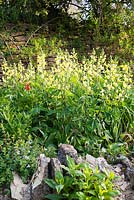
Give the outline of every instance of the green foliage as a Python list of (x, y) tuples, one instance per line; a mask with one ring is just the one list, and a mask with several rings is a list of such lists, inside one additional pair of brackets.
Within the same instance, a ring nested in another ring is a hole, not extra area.
[(127, 151), (131, 149), (129, 147), (128, 149), (128, 144), (125, 142), (119, 142), (121, 143), (117, 142), (119, 143), (114, 143), (110, 144), (110, 142), (107, 146), (107, 148), (104, 148), (104, 146), (101, 150), (100, 148), (100, 155), (104, 157), (106, 157), (106, 158), (108, 162), (113, 164), (114, 163), (115, 163), (118, 156), (122, 154), (122, 155), (126, 155), (129, 151)]
[[(83, 133), (85, 138), (94, 136), (99, 137), (106, 142), (112, 140), (116, 142), (120, 139), (120, 134), (127, 132), (131, 132), (133, 127), (133, 89), (131, 72), (128, 65), (120, 65), (115, 61), (111, 60), (108, 64), (104, 55), (103, 54), (98, 58), (94, 53), (91, 60), (83, 60), (82, 64), (78, 63), (77, 56), (74, 52), (71, 56), (70, 54), (61, 52), (57, 53), (56, 64), (59, 67), (53, 67), (52, 71), (44, 71), (46, 64), (44, 54), (38, 56), (38, 65), (36, 71), (31, 63), (26, 71), (20, 62), (17, 67), (15, 65), (12, 69), (5, 65), (3, 69), (5, 73), (4, 79), (5, 85), (11, 93), (7, 97), (9, 100), (9, 106), (5, 106), (6, 115), (10, 112), (13, 114), (9, 118), (4, 114), (2, 109), (2, 114), (7, 121), (13, 126), (13, 118), (16, 117), (13, 107), (10, 106), (13, 105), (17, 110), (19, 117), (15, 121), (17, 128), (23, 124), (23, 131), (32, 126), (33, 133), (37, 132), (36, 128), (43, 127), (41, 135), (44, 131), (44, 138), (48, 131), (55, 132), (57, 140), (59, 140), (58, 132), (62, 133), (63, 139), (60, 135), (60, 142), (66, 142), (70, 140), (75, 145), (79, 140), (79, 136)], [(28, 91), (24, 89), (26, 81), (31, 85), (31, 90)], [(23, 123), (17, 123), (22, 119)], [(26, 124), (26, 129), (24, 125), (24, 124)]]
[[(3, 63), (3, 84), (0, 88), (0, 187), (6, 184), (8, 185), (12, 179), (12, 171), (16, 170), (21, 176), (26, 183), (29, 180), (36, 167), (36, 158), (40, 153), (44, 153), (48, 156), (52, 157), (56, 157), (57, 146), (61, 143), (68, 143), (73, 145), (81, 153), (90, 153), (96, 156), (101, 155), (106, 156), (110, 162), (113, 162), (116, 156), (120, 153), (125, 154), (129, 151), (134, 151), (134, 98), (133, 75), (133, 57), (134, 53), (133, 46), (133, 26), (134, 18), (133, 3), (129, 1), (109, 1), (85, 1), (88, 7), (83, 7), (82, 2), (78, 0), (81, 11), (74, 20), (67, 14), (68, 6), (73, 1), (63, 0), (27, 1), (19, 0), (14, 1), (0, 0), (0, 27), (2, 31), (0, 34), (0, 55), (8, 60)], [(24, 32), (28, 38), (24, 45), (16, 43), (15, 33), (22, 27), (20, 32)], [(19, 23), (23, 21), (35, 23), (39, 25), (43, 23), (40, 27)], [(48, 63), (49, 57), (54, 56), (54, 63)], [(6, 22), (18, 23), (17, 27)], [(100, 49), (99, 46), (104, 47), (105, 53)], [(116, 59), (112, 59), (109, 55), (115, 55)], [(90, 54), (93, 47), (97, 50)], [(4, 32), (10, 27), (10, 33)], [(62, 49), (69, 49), (69, 52), (61, 50)], [(59, 185), (57, 190), (63, 189)], [(71, 52), (74, 46), (75, 51)], [(45, 71), (45, 68), (50, 70)]]
[(99, 172), (97, 168), (93, 170), (93, 169), (90, 168), (89, 164), (85, 163), (79, 164), (75, 164), (74, 160), (71, 158), (67, 156), (67, 163), (68, 167), (63, 166), (61, 167), (65, 170), (66, 174), (67, 175), (63, 176), (61, 171), (57, 171), (55, 176), (55, 180), (49, 179), (45, 179), (45, 181), (49, 186), (51, 188), (55, 191), (56, 191), (56, 194), (52, 194), (46, 195), (46, 198), (51, 200), (58, 199), (63, 199), (67, 200), (71, 199), (72, 200), (76, 199), (83, 200), (87, 199), (92, 200), (103, 200), (101, 199), (108, 200), (112, 200), (114, 196), (115, 198), (119, 193), (118, 191), (113, 189), (113, 183), (112, 183), (115, 177), (113, 172), (111, 172), (107, 174)]
[[(107, 55), (114, 55), (118, 57), (122, 62), (125, 58), (128, 61), (133, 60), (134, 51), (132, 47), (133, 45), (133, 39), (134, 7), (133, 3), (130, 1), (109, 1), (111, 0), (103, 1), (85, 1), (85, 5), (82, 5), (82, 1), (77, 0), (79, 9), (80, 13), (74, 16), (77, 18), (73, 18), (67, 13), (69, 5), (72, 5), (72, 0), (66, 1), (68, 0), (60, 1), (62, 0), (52, 1), (54, 0), (36, 1), (37, 0), (30, 1), (26, 0), (26, 1), (21, 0), (13, 1), (2, 0), (0, 4), (0, 16), (2, 24), (0, 24), (1, 28), (6, 27), (3, 25), (7, 22), (16, 23), (23, 22), (42, 25), (36, 29), (35, 33), (39, 32), (40, 29), (47, 28), (50, 34), (53, 33), (64, 40), (65, 40), (65, 35), (68, 40), (68, 48), (73, 47), (83, 52), (86, 50), (85, 54), (88, 55), (87, 51), (94, 49), (92, 48), (103, 47)], [(8, 46), (8, 42), (4, 41), (3, 36), (1, 41), (0, 39), (0, 45), (4, 46), (3, 41)], [(71, 34), (73, 37), (72, 41), (69, 40)], [(26, 46), (27, 51), (31, 49)], [(10, 47), (7, 51), (11, 51)], [(30, 29), (26, 28), (25, 30)], [(9, 54), (12, 52), (8, 52)], [(44, 32), (43, 37), (44, 39)]]
[(120, 58), (121, 62), (125, 59), (129, 61), (130, 59), (133, 60), (133, 34), (134, 4), (130, 1), (109, 1), (111, 0), (104, 1), (100, 1), (96, 0), (98, 1), (86, 1), (90, 4), (89, 8), (89, 12), (87, 14), (85, 25), (82, 30), (85, 34), (85, 29), (87, 29), (87, 32), (90, 33), (91, 39), (92, 37), (92, 42), (95, 47), (99, 47), (103, 46), (103, 47), (106, 51), (108, 55), (114, 55)]
[[(3, 67), (3, 84), (0, 90), (0, 157), (1, 161), (0, 168), (1, 170), (0, 185), (10, 182), (12, 175), (12, 170), (17, 170), (26, 182), (36, 168), (36, 158), (42, 151), (48, 156), (56, 156), (56, 152), (57, 148), (60, 143), (68, 143), (73, 145), (79, 152), (86, 153), (90, 153), (97, 156), (101, 153), (103, 147), (108, 148), (111, 152), (112, 143), (121, 143), (127, 132), (130, 136), (133, 132), (134, 122), (134, 111), (132, 74), (129, 64), (118, 64), (117, 60), (110, 59), (108, 62), (103, 51), (99, 56), (94, 51), (90, 59), (83, 58), (82, 62), (79, 62), (77, 55), (74, 50), (70, 55), (67, 51), (55, 50), (55, 66), (50, 70), (44, 70), (48, 63), (45, 60), (47, 56), (43, 51), (38, 53), (36, 66), (31, 61), (26, 69), (21, 62), (10, 66), (5, 60)], [(113, 148), (113, 154), (117, 155)], [(124, 148), (120, 149), (124, 154)], [(19, 156), (16, 152), (20, 152)]]
[(28, 136), (27, 141), (21, 138), (16, 141), (15, 142), (14, 136), (10, 136), (10, 135), (6, 133), (0, 141), (0, 187), (4, 185), (9, 186), (13, 176), (12, 172), (14, 171), (19, 173), (25, 183), (30, 180), (31, 177), (35, 171), (35, 170), (37, 167), (37, 158), (38, 156), (42, 151), (41, 147), (38, 144), (36, 140), (31, 140), (30, 136)]
[(52, 18), (57, 17), (59, 17), (63, 10), (65, 12), (69, 5), (70, 1), (66, 0), (57, 0), (55, 1), (51, 0), (47, 0), (43, 1), (43, 0), (38, 1), (34, 0), (33, 1), (29, 0), (19, 0), (15, 1), (15, 2), (11, 0), (7, 1), (8, 0), (2, 0), (0, 3), (0, 10), (1, 12), (0, 17), (4, 20), (2, 21), (6, 20), (9, 22), (16, 22), (17, 20), (25, 22), (39, 23), (43, 23), (43, 21), (47, 19), (52, 20)]

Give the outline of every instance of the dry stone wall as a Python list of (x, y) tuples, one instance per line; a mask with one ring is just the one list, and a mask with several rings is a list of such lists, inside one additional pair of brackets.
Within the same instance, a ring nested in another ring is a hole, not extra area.
[[(40, 155), (38, 159), (38, 167), (31, 180), (28, 184), (24, 184), (18, 174), (14, 172), (13, 175), (13, 180), (11, 183), (10, 187), (11, 193), (11, 197), (5, 196), (1, 194), (0, 195), (0, 200), (45, 200), (44, 195), (52, 193), (52, 191), (44, 181), (45, 178), (53, 178), (55, 177), (55, 173), (58, 169), (62, 171), (61, 165), (67, 165), (66, 156), (67, 155), (73, 158), (76, 163), (86, 162), (90, 164), (90, 167), (94, 169), (94, 168), (98, 166), (99, 170), (103, 172), (106, 170), (109, 171), (114, 171), (114, 172), (119, 178), (115, 183), (115, 187), (119, 189), (121, 191), (121, 195), (115, 198), (115, 200), (134, 200), (134, 191), (132, 188), (134, 185), (133, 178), (134, 180), (134, 175), (132, 172), (133, 166), (129, 159), (125, 157), (119, 157), (118, 160), (119, 163), (113, 166), (108, 164), (106, 160), (102, 157), (100, 157), (96, 158), (90, 155), (86, 155), (86, 157), (79, 157), (77, 152), (74, 148), (73, 146), (65, 144), (61, 144), (59, 148), (58, 154), (58, 158), (49, 158), (47, 157), (43, 154)], [(126, 175), (122, 173), (122, 169), (126, 164), (127, 173), (131, 172), (132, 173)]]

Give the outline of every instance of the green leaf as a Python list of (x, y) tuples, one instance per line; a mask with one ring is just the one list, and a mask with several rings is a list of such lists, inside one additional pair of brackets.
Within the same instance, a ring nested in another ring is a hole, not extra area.
[(93, 190), (89, 190), (88, 193), (93, 195), (94, 197), (96, 194), (94, 190)]
[(56, 171), (55, 176), (55, 178), (56, 182), (60, 184), (64, 184), (64, 179), (63, 175), (61, 171)]
[(121, 193), (117, 190), (112, 190), (114, 191), (111, 191), (104, 193), (104, 196), (107, 197), (115, 197), (119, 195)]
[(98, 197), (92, 197), (91, 200), (99, 200)]
[(41, 111), (45, 111), (46, 110), (42, 107), (36, 107), (31, 110), (31, 114), (34, 115), (40, 114)]
[(71, 157), (67, 155), (66, 157), (68, 166), (69, 168), (74, 169), (76, 165), (73, 159), (72, 157), (71, 159)]
[(99, 179), (103, 181), (106, 176), (102, 173), (100, 173), (96, 174), (98, 173), (94, 174), (94, 176), (95, 176)]
[(63, 165), (60, 166), (65, 170), (69, 172), (71, 170), (69, 168)]
[(76, 192), (77, 198), (77, 199), (81, 200), (85, 200), (86, 198), (86, 194), (85, 196), (84, 192)]
[(109, 179), (112, 180), (115, 178), (115, 175), (113, 171), (112, 170), (109, 174)]
[(65, 188), (72, 186), (73, 181), (72, 177), (68, 176), (65, 176), (64, 179), (64, 187), (67, 187)]
[(49, 195), (45, 195), (45, 198), (52, 200), (58, 200), (62, 199), (62, 196), (58, 194), (47, 194)]
[(61, 185), (56, 185), (56, 187), (55, 187), (58, 194), (59, 194), (64, 187), (64, 185), (59, 184)]
[(51, 115), (56, 113), (56, 110), (49, 110), (47, 113), (47, 115)]
[(84, 176), (83, 172), (79, 170), (75, 170), (75, 175), (78, 176)]
[(56, 183), (54, 180), (50, 179), (45, 179), (45, 183), (48, 184), (49, 187), (53, 189), (55, 189), (57, 184)]

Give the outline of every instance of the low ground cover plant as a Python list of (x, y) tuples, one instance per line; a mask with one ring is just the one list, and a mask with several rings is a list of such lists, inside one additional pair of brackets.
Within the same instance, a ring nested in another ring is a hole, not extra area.
[(100, 172), (97, 168), (93, 170), (94, 169), (91, 169), (88, 163), (75, 164), (74, 160), (71, 158), (67, 156), (67, 163), (68, 167), (64, 166), (61, 167), (66, 171), (66, 175), (64, 177), (61, 171), (57, 171), (55, 176), (55, 180), (51, 179), (45, 179), (45, 181), (49, 186), (51, 188), (56, 192), (53, 194), (46, 195), (46, 198), (52, 200), (59, 199), (70, 200), (68, 199), (75, 200), (73, 199), (82, 200), (111, 200), (120, 193), (118, 192), (120, 191), (114, 190), (114, 184), (112, 183), (115, 178), (115, 176), (113, 172), (105, 173)]
[[(75, 51), (71, 53), (59, 49), (56, 53), (55, 64), (51, 70), (44, 70), (47, 66), (46, 59), (47, 55), (42, 51), (38, 52), (36, 65), (30, 62), (27, 68), (20, 62), (11, 66), (5, 61), (3, 65), (3, 84), (0, 90), (0, 157), (1, 161), (0, 168), (0, 186), (10, 182), (12, 177), (12, 170), (17, 170), (26, 182), (30, 177), (36, 167), (36, 158), (42, 151), (49, 156), (55, 156), (57, 147), (61, 143), (68, 143), (73, 145), (81, 153), (89, 153), (98, 156), (104, 147), (109, 148), (110, 144), (115, 143), (125, 142), (126, 135), (132, 135), (134, 126), (134, 92), (131, 68), (129, 64), (119, 64), (117, 60), (111, 59), (107, 60), (104, 51), (99, 56), (94, 51), (90, 59), (85, 58), (80, 62)], [(129, 149), (126, 143), (124, 143), (123, 153)], [(8, 169), (5, 165), (6, 161), (8, 164)], [(130, 147), (133, 148), (132, 142)], [(7, 161), (4, 160), (6, 155)]]

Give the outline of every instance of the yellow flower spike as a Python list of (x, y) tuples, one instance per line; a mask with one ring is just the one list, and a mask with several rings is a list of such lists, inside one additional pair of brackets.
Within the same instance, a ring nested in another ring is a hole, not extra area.
[(128, 66), (126, 65), (121, 65), (122, 70), (128, 73)]

